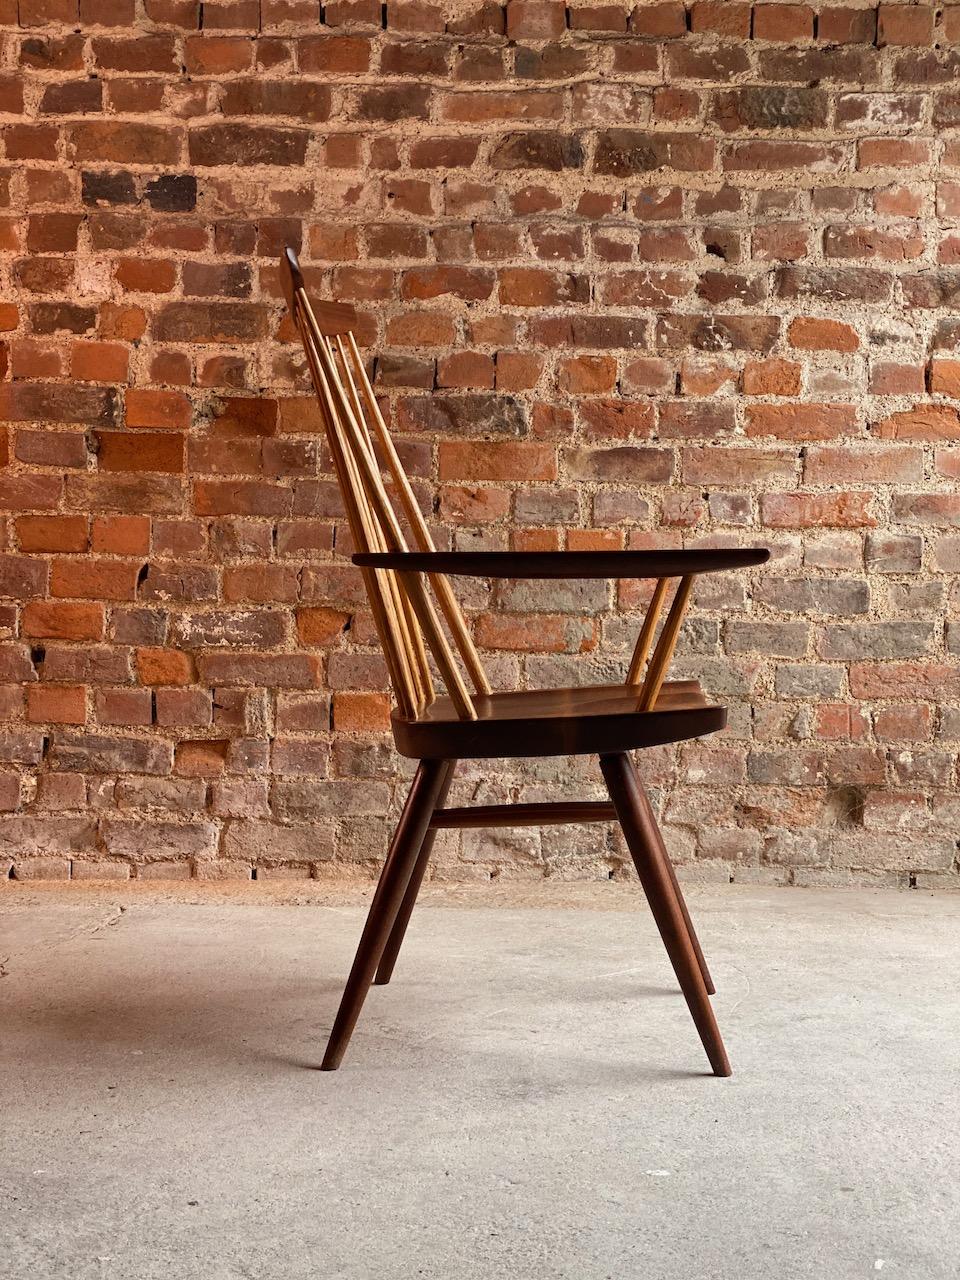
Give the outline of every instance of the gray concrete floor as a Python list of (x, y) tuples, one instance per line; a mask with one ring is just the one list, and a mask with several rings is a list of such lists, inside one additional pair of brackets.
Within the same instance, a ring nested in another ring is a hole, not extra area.
[(431, 892), (417, 913), (392, 986), (373, 991), (341, 1072), (314, 1071), (362, 921), (357, 893), (343, 903), (331, 891), (280, 903), (255, 886), (241, 895), (121, 888), (82, 892), (11, 887), (0, 892), (0, 1083), (0, 1276), (14, 1280), (176, 1280), (248, 1277), (377, 1280), (549, 1280), (841, 1280), (864, 1277), (929, 1280), (960, 1275), (960, 994), (960, 898), (877, 891), (702, 889), (688, 894), (720, 990), (715, 1003), (736, 1073), (730, 1081), (712, 1078), (637, 888), (609, 885)]

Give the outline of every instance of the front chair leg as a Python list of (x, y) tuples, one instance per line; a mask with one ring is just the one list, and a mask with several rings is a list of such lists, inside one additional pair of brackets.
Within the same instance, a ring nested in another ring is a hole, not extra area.
[[(374, 981), (375, 985), (383, 985), (390, 982), (412, 913), (416, 903), (436, 837), (436, 829), (432, 825), (427, 831), (419, 854), (380, 960)], [(437, 799), (436, 808), (441, 808), (446, 800), (457, 764), (457, 760), (446, 761), (446, 774)]]
[(446, 776), (446, 762), (441, 760), (425, 760), (420, 762), (393, 838), (369, 912), (322, 1063), (322, 1070), (335, 1070), (340, 1065), (409, 883)]
[(646, 821), (655, 837), (659, 853), (670, 878), (675, 895), (682, 914), (689, 938), (708, 994), (714, 995), (716, 990), (694, 927), (671, 860), (667, 851), (648, 796), (638, 776), (637, 778), (641, 805), (644, 811)]
[(717, 1076), (730, 1076), (732, 1072), (710, 1002), (704, 979), (668, 869), (660, 852), (656, 829), (649, 806), (644, 806), (642, 789), (631, 761), (625, 753), (600, 756), (600, 766), (650, 907), (713, 1070)]

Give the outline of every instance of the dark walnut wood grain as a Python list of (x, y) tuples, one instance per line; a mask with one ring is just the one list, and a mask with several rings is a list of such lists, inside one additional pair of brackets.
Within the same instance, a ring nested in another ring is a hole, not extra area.
[(404, 552), (355, 554), (352, 562), (359, 566), (478, 577), (547, 579), (664, 578), (752, 567), (765, 563), (771, 554), (765, 548), (736, 548), (681, 551), (595, 551), (491, 552)]
[(474, 699), (478, 719), (469, 721), (459, 719), (450, 700), (439, 696), (422, 718), (414, 720), (392, 715), (394, 739), (401, 754), (418, 759), (454, 757), (460, 759), (531, 757), (625, 751), (693, 738), (725, 727), (726, 708), (708, 704), (697, 681), (665, 683), (653, 711), (638, 712), (639, 689), (635, 686), (611, 685), (497, 693)]

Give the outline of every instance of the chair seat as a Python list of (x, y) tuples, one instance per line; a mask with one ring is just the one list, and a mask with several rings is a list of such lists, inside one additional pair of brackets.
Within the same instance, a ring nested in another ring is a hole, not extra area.
[(449, 697), (439, 697), (416, 721), (393, 713), (392, 726), (398, 752), (416, 759), (467, 759), (524, 756), (547, 756), (620, 752), (693, 738), (725, 727), (726, 708), (708, 703), (697, 680), (665, 682), (653, 710), (644, 713), (636, 710), (641, 687), (621, 684), (497, 693), (474, 697), (477, 720), (460, 720)]

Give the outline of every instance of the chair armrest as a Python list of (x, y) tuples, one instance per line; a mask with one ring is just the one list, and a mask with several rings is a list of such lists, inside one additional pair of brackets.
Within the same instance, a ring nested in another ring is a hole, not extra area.
[(653, 550), (613, 551), (453, 552), (402, 552), (357, 554), (352, 557), (354, 564), (364, 567), (478, 577), (548, 579), (654, 578), (680, 577), (709, 572), (744, 568), (761, 564), (768, 560), (770, 553), (766, 548), (711, 549), (698, 550), (660, 551)]

